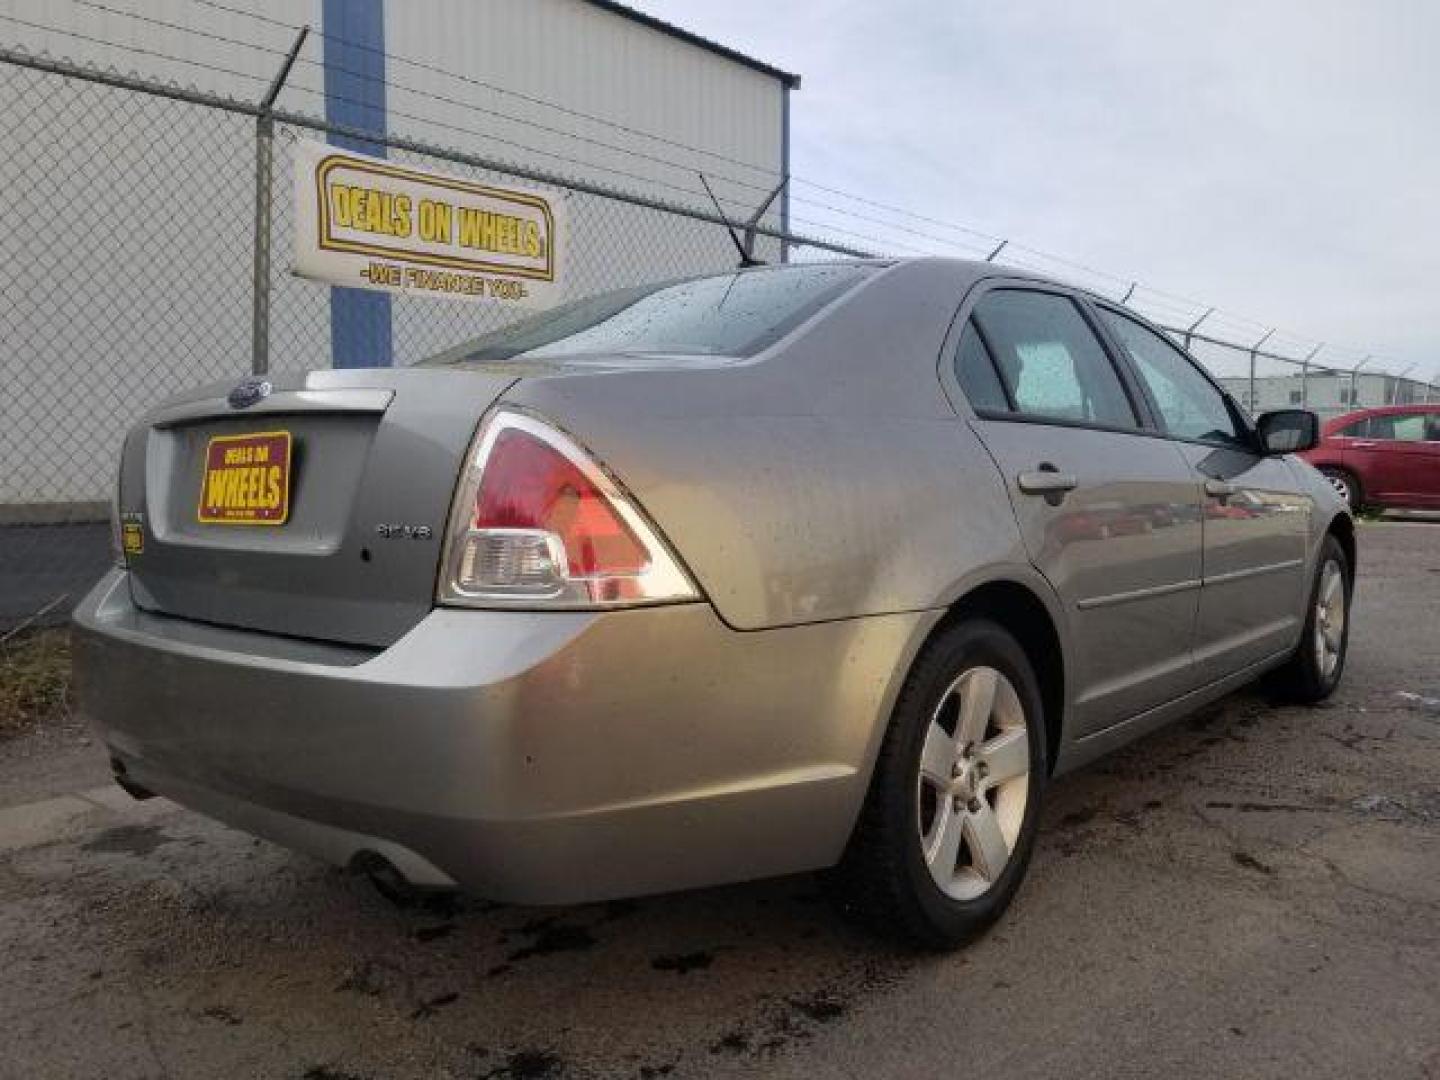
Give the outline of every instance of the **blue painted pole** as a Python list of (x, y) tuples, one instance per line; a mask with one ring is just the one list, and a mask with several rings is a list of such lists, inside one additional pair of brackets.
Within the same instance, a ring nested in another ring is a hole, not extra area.
[[(328, 122), (383, 134), (386, 130), (386, 104), (383, 0), (323, 0), (325, 113)], [(393, 365), (391, 296), (386, 293), (332, 286), (330, 300), (332, 365), (337, 368), (384, 367)], [(331, 134), (330, 144), (375, 156), (386, 157), (384, 144), (371, 143)]]

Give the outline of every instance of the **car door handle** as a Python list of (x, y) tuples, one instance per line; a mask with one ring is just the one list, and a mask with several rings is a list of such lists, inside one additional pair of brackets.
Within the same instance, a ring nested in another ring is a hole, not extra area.
[(1236, 494), (1238, 490), (1236, 485), (1227, 481), (1216, 479), (1207, 479), (1204, 485), (1205, 493), (1222, 501)]
[(1370, 449), (1375, 447), (1375, 442), (1371, 441), (1355, 441), (1350, 444), (1351, 448), (1360, 449)]
[(1079, 483), (1077, 475), (1042, 469), (1033, 471), (1022, 472), (1017, 477), (1017, 485), (1023, 493), (1035, 495), (1061, 495), (1075, 489)]

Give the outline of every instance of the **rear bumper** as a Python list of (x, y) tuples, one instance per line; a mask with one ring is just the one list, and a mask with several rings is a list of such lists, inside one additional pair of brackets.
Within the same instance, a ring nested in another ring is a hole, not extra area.
[(460, 886), (478, 894), (513, 902), (568, 903), (717, 883), (823, 867), (838, 860), (864, 795), (869, 765), (901, 671), (932, 616), (908, 614), (757, 632), (730, 631), (704, 603), (605, 613), (544, 613), (435, 610), (392, 647), (373, 654), (151, 615), (133, 606), (124, 571), (108, 575), (75, 611), (75, 666), (78, 703), (133, 782), (226, 822), (343, 865), (365, 852), (379, 853), (419, 884)]

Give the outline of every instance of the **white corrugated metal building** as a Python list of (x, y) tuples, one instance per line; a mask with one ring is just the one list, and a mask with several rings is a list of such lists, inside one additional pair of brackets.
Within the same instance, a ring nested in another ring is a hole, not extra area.
[[(260, 99), (303, 23), (313, 28), (278, 102), (280, 108), (690, 206), (707, 203), (697, 175), (703, 173), (732, 216), (746, 216), (788, 171), (789, 97), (799, 78), (608, 0), (0, 0), (0, 44), (251, 101)], [(112, 447), (129, 418), (154, 400), (196, 382), (245, 373), (249, 367), (254, 119), (0, 65), (0, 189), (10, 194), (0, 212), (0, 260), (35, 271), (11, 287), (0, 306), (0, 380), (17, 391), (0, 400), (0, 512), (101, 501), (108, 493)], [(283, 126), (276, 147), (276, 232), (271, 352), (274, 367), (407, 363), (500, 318), (490, 307), (338, 289), (288, 277), (288, 139), (320, 136)], [(597, 200), (573, 216), (572, 293), (734, 263), (730, 241), (719, 228)], [(764, 220), (777, 228), (789, 219), (784, 194)], [(444, 171), (447, 163), (391, 150), (391, 155)]]
[(1320, 369), (1307, 372), (1261, 375), (1252, 382), (1247, 376), (1221, 377), (1220, 381), (1246, 409), (1255, 415), (1271, 410), (1300, 407), (1310, 409), (1326, 419), (1360, 409), (1389, 405), (1429, 402), (1433, 389), (1423, 382), (1375, 372), (1353, 372)]

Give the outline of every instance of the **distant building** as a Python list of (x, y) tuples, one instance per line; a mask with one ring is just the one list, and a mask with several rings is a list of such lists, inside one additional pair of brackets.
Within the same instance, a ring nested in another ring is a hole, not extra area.
[(1299, 370), (1292, 374), (1260, 376), (1252, 384), (1248, 377), (1223, 377), (1218, 380), (1251, 415), (1284, 408), (1308, 408), (1325, 419), (1359, 409), (1391, 404), (1406, 404), (1440, 399), (1440, 392), (1422, 382), (1385, 374), (1361, 372), (1353, 378), (1349, 373), (1324, 370), (1311, 371), (1303, 375)]

